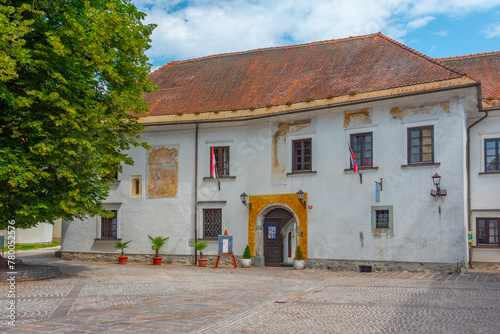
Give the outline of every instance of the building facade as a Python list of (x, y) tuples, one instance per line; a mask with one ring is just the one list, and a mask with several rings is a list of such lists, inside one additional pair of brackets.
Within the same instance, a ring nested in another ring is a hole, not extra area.
[[(469, 204), (467, 135), (471, 131), (471, 152), (482, 141), (488, 146), (496, 134), (480, 137), (479, 126), (468, 129), (474, 118), (482, 117), (480, 82), (444, 62), (431, 59), (380, 34), (337, 40), (213, 56), (168, 64), (151, 74), (151, 78), (161, 89), (146, 96), (152, 112), (140, 118), (145, 127), (141, 137), (151, 149), (135, 148), (128, 152), (135, 162), (134, 166), (124, 166), (104, 206), (115, 213), (115, 218), (92, 217), (63, 223), (62, 252), (65, 259), (115, 258), (115, 240), (132, 240), (128, 252), (139, 259), (144, 254), (152, 254), (148, 235), (170, 237), (162, 251), (167, 261), (193, 263), (194, 253), (191, 241), (203, 239), (210, 245), (203, 253), (214, 258), (217, 253), (217, 236), (226, 230), (234, 237), (234, 255), (241, 255), (248, 243), (256, 266), (277, 266), (291, 263), (297, 246), (301, 247), (309, 267), (357, 270), (451, 270), (468, 261)], [(490, 203), (472, 199), (472, 221), (485, 213), (490, 220), (495, 212), (473, 211), (477, 209), (494, 209), (499, 203), (490, 195)], [(477, 175), (493, 195), (498, 187), (498, 177), (477, 173), (469, 181), (478, 185)], [(495, 249), (481, 261), (500, 261)], [(495, 126), (489, 119), (481, 124), (494, 132)], [(441, 176), (439, 188), (433, 184), (435, 174)], [(470, 187), (473, 199), (478, 190)], [(471, 169), (482, 168), (475, 165), (471, 159)], [(242, 193), (249, 196), (242, 201)]]

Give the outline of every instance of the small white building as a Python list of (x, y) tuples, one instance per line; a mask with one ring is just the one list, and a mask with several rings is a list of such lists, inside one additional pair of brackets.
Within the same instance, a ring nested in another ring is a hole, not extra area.
[[(85, 220), (63, 221), (62, 256), (66, 259), (115, 259), (114, 242), (132, 240), (128, 253), (132, 258), (152, 253), (148, 235), (170, 237), (161, 252), (167, 261), (193, 263), (195, 251), (190, 241), (204, 239), (210, 246), (203, 252), (213, 260), (217, 252), (217, 236), (227, 230), (234, 238), (234, 254), (241, 255), (248, 243), (256, 266), (278, 266), (292, 262), (296, 246), (300, 245), (309, 267), (358, 270), (453, 270), (468, 260), (468, 203), (467, 142), (468, 126), (484, 113), (481, 108), (481, 83), (458, 69), (423, 55), (380, 34), (352, 38), (218, 55), (170, 63), (152, 73), (150, 78), (160, 89), (146, 96), (152, 112), (140, 118), (145, 127), (141, 137), (152, 149), (134, 148), (127, 153), (135, 160), (134, 166), (125, 166), (104, 205), (115, 212), (115, 218), (89, 217)], [(487, 138), (500, 138), (491, 116), (471, 129), (473, 157), (471, 182), (479, 188), (472, 187), (472, 220), (482, 216), (486, 208), (488, 218), (500, 215), (498, 189), (500, 174), (481, 172), (482, 146)], [(498, 240), (495, 248), (480, 261), (500, 261)], [(488, 192), (489, 200), (474, 200), (480, 186)], [(218, 178), (211, 177), (211, 151), (215, 156)], [(355, 174), (348, 145), (354, 152), (360, 170)], [(434, 174), (442, 176), (439, 189), (432, 183)], [(250, 195), (244, 205), (239, 197), (243, 193)], [(296, 194), (305, 193), (301, 201)]]

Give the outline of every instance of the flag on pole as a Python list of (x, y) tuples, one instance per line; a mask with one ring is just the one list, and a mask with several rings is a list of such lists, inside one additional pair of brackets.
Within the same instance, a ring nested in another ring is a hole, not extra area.
[(216, 164), (214, 150), (213, 146), (211, 149), (211, 165), (210, 163), (211, 169), (211, 174), (210, 174), (212, 178), (215, 178), (216, 174), (215, 175)]
[(357, 164), (354, 152), (353, 152), (349, 142), (348, 143), (348, 147), (350, 152), (351, 158), (351, 163), (354, 172), (358, 172), (358, 164)]
[(216, 161), (214, 152), (214, 148), (212, 146), (211, 151), (211, 177), (213, 178), (217, 178), (218, 186), (219, 192), (220, 190), (220, 183), (219, 176), (218, 174)]

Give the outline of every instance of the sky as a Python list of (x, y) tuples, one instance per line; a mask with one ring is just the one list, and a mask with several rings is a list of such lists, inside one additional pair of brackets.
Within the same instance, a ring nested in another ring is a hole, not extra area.
[(306, 43), (375, 33), (380, 32), (432, 58), (456, 56), (495, 51), (500, 51), (500, 0), (164, 0), (132, 0), (138, 9), (146, 14), (145, 23), (153, 23), (158, 26), (151, 35), (151, 48), (147, 53), (154, 70), (171, 61), (196, 58), (216, 54), (250, 50), (260, 48)]

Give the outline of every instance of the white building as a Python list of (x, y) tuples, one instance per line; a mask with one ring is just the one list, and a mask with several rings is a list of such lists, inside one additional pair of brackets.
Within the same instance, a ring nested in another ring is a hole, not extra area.
[[(227, 230), (234, 238), (234, 253), (240, 256), (248, 243), (256, 266), (287, 264), (293, 259), (296, 245), (300, 245), (309, 266), (334, 269), (451, 270), (468, 260), (467, 126), (484, 113), (481, 109), (480, 83), (459, 70), (427, 57), (380, 34), (345, 39), (219, 55), (170, 63), (151, 74), (151, 80), (161, 88), (147, 96), (151, 112), (140, 120), (146, 126), (141, 138), (152, 147), (147, 151), (139, 147), (129, 151), (136, 165), (124, 167), (105, 204), (106, 208), (117, 212), (114, 219), (95, 217), (63, 223), (62, 252), (65, 259), (115, 259), (114, 243), (117, 239), (132, 240), (128, 253), (137, 259), (153, 253), (147, 235), (171, 237), (161, 252), (168, 261), (193, 263), (194, 251), (190, 241), (204, 239), (210, 244), (203, 254), (214, 257), (217, 253), (217, 235)], [(482, 144), (486, 138), (500, 138), (492, 116), (471, 129), (472, 143), (472, 220), (488, 211), (488, 218), (499, 216), (498, 189), (500, 174), (481, 173)], [(498, 239), (496, 248), (483, 256), (480, 261), (500, 261)], [(211, 177), (211, 152), (213, 148), (217, 161), (218, 180)], [(353, 147), (360, 173), (353, 173), (348, 143)], [(438, 193), (431, 177), (437, 173), (442, 177)], [(488, 201), (473, 199), (477, 192), (487, 191)], [(250, 195), (245, 207), (240, 199), (242, 192)], [(306, 194), (300, 202), (297, 194), (301, 190)]]
[(443, 62), (466, 73), (472, 78), (481, 82), (482, 98), (482, 111), (468, 114), (467, 125), (470, 135), (470, 191), (467, 195), (470, 200), (470, 210), (467, 217), (469, 230), (473, 232), (472, 263), (500, 262), (499, 232), (500, 218), (500, 52), (492, 52), (467, 56), (439, 59)]

